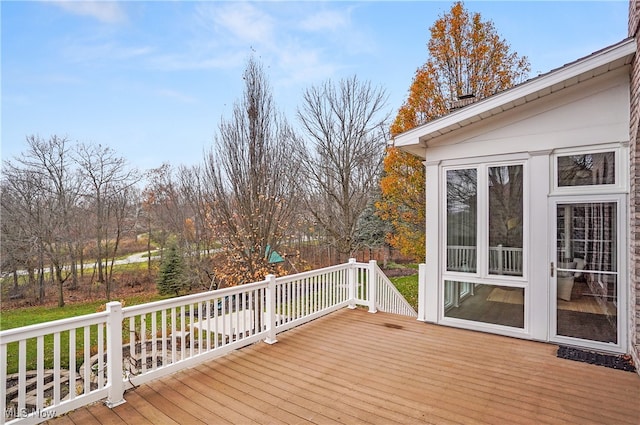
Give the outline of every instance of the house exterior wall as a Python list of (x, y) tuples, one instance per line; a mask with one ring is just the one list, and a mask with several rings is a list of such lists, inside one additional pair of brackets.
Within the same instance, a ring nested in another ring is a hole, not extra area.
[(429, 141), (426, 157), (430, 162), (460, 158), (465, 159), (490, 155), (497, 155), (546, 150), (551, 150), (607, 143), (620, 143), (629, 139), (629, 73), (627, 67), (618, 70), (582, 83), (505, 112), (496, 117), (487, 119), (481, 124)]
[[(634, 357), (635, 365), (640, 365), (640, 55), (636, 54), (633, 60), (631, 74), (630, 97), (630, 191), (629, 207), (630, 229), (629, 239), (630, 243), (629, 258), (629, 327), (630, 351)], [(633, 0), (629, 1), (629, 36), (636, 38), (636, 43), (640, 43), (640, 2)], [(637, 368), (640, 374), (640, 367)]]
[[(550, 337), (549, 324), (539, 317), (550, 317), (549, 290), (549, 263), (551, 254), (542, 255), (552, 242), (549, 232), (540, 230), (550, 228), (550, 217), (545, 211), (553, 190), (554, 154), (591, 146), (595, 149), (620, 149), (619, 187), (611, 189), (617, 194), (626, 194), (629, 188), (626, 146), (629, 139), (630, 90), (629, 67), (623, 67), (548, 95), (465, 128), (430, 139), (423, 153), (425, 158), (427, 206), (426, 215), (427, 249), (425, 273), (426, 289), (421, 303), (425, 303), (424, 315), (419, 320), (444, 324), (442, 301), (443, 261), (443, 204), (446, 194), (443, 179), (443, 168), (468, 164), (518, 162), (525, 164), (525, 186), (527, 193), (524, 207), (528, 212), (528, 238), (525, 242), (529, 253), (524, 285), (527, 293), (526, 329), (488, 329), (486, 324), (465, 323), (463, 327), (518, 337), (547, 341)], [(635, 300), (627, 300), (629, 293), (626, 289), (628, 282), (625, 276), (621, 283), (625, 289), (621, 299), (625, 305), (636, 304)], [(629, 330), (626, 326), (620, 349), (629, 349)], [(626, 308), (619, 318), (626, 324)], [(628, 237), (621, 243), (626, 253)]]

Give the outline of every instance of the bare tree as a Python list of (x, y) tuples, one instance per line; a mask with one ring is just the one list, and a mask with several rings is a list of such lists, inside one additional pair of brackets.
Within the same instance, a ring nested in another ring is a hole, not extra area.
[(111, 148), (98, 145), (82, 144), (78, 146), (76, 159), (86, 183), (84, 195), (91, 201), (94, 213), (96, 248), (96, 261), (98, 272), (98, 282), (105, 284), (105, 293), (108, 300), (110, 298), (111, 282), (105, 278), (104, 267), (104, 260), (106, 259), (109, 240), (108, 227), (108, 208), (111, 197), (117, 196), (118, 192), (134, 185), (139, 179), (136, 169), (128, 169), (125, 159), (117, 156)]
[[(43, 203), (40, 198), (36, 176), (32, 173), (17, 167), (10, 162), (6, 162), (4, 169), (1, 187), (0, 212), (2, 218), (0, 222), (1, 236), (0, 250), (2, 260), (1, 265), (3, 274), (10, 271), (13, 276), (13, 295), (20, 296), (22, 292), (18, 286), (18, 271), (26, 269), (28, 278), (28, 287), (36, 287), (35, 271), (38, 266), (37, 260), (44, 257), (44, 253), (40, 254), (44, 249), (40, 236), (41, 224), (39, 220), (41, 207)], [(41, 303), (44, 299), (44, 280), (37, 289), (37, 298)], [(40, 268), (44, 267), (43, 263)]]
[[(110, 236), (105, 242), (105, 257), (110, 263), (106, 273), (106, 282), (113, 282), (113, 271), (120, 243), (125, 235), (129, 234), (135, 229), (139, 215), (138, 213), (139, 197), (138, 190), (127, 181), (121, 183), (122, 187), (116, 187), (111, 196), (107, 197), (106, 214), (106, 222), (109, 229), (106, 233)], [(106, 289), (110, 292), (112, 284)], [(111, 293), (107, 291), (107, 299)]]
[(175, 237), (177, 245), (175, 247), (180, 253), (185, 254), (184, 278), (188, 280), (185, 287), (202, 287), (209, 288), (212, 277), (208, 256), (203, 256), (203, 252), (210, 251), (215, 242), (209, 218), (211, 209), (206, 198), (206, 176), (201, 166), (186, 167), (181, 165), (176, 171), (167, 163), (149, 173), (148, 185), (145, 189), (145, 201), (144, 205), (149, 231), (159, 243), (163, 251), (170, 237)]
[(75, 266), (75, 247), (71, 232), (72, 212), (79, 196), (80, 181), (73, 165), (68, 139), (53, 135), (47, 141), (35, 136), (27, 137), (28, 149), (14, 162), (7, 162), (5, 168), (15, 191), (22, 201), (22, 206), (30, 212), (29, 220), (32, 240), (37, 241), (40, 273), (40, 286), (39, 295), (42, 302), (44, 295), (44, 259), (48, 260), (58, 288), (58, 306), (64, 306), (63, 285), (70, 275), (65, 266), (70, 265)]
[(216, 236), (215, 230), (210, 219), (212, 210), (207, 198), (206, 175), (203, 167), (199, 166), (186, 167), (180, 166), (176, 176), (178, 189), (181, 194), (185, 209), (190, 212), (190, 216), (185, 220), (183, 228), (183, 240), (190, 250), (190, 255), (185, 256), (185, 277), (188, 281), (188, 286), (192, 288), (204, 287), (209, 290), (214, 274), (212, 266), (211, 255), (215, 252)]
[(330, 80), (318, 87), (314, 86), (304, 92), (302, 105), (298, 110), (297, 115), (307, 138), (307, 146), (301, 146), (299, 161), (304, 168), (305, 198), (307, 207), (312, 213), (317, 224), (323, 228), (342, 260), (358, 248), (358, 225), (360, 217), (367, 206), (378, 183), (385, 146), (388, 115), (385, 111), (387, 97), (383, 89), (372, 87), (370, 83), (362, 83), (354, 76), (335, 85)]
[(285, 119), (274, 107), (271, 90), (262, 67), (251, 57), (243, 74), (245, 85), (243, 97), (234, 105), (232, 116), (229, 120), (222, 119), (213, 146), (205, 160), (212, 205), (211, 211), (232, 264), (228, 269), (229, 283), (243, 283), (263, 278), (269, 268), (270, 251), (278, 249), (294, 216), (295, 182), (298, 177), (299, 165), (291, 158), (296, 135)]
[(148, 180), (149, 182), (145, 190), (146, 198), (149, 203), (148, 207), (155, 224), (154, 228), (153, 237), (160, 245), (161, 250), (163, 250), (170, 236), (173, 235), (179, 240), (182, 246), (184, 222), (192, 214), (186, 210), (183, 200), (183, 196), (179, 189), (174, 176), (174, 171), (170, 164), (166, 163), (161, 166), (150, 171)]

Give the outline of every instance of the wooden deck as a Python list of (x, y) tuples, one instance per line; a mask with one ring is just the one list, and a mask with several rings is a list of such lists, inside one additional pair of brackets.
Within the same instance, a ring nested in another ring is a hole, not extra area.
[(101, 403), (86, 407), (50, 422), (55, 425), (72, 424), (300, 424), (304, 423), (347, 424), (487, 423), (492, 424), (640, 424), (640, 375), (556, 358), (557, 346), (425, 324), (410, 318), (381, 313), (371, 314), (363, 310), (342, 310), (279, 335), (276, 345), (259, 343), (226, 356), (132, 389), (125, 394), (126, 403), (111, 410)]

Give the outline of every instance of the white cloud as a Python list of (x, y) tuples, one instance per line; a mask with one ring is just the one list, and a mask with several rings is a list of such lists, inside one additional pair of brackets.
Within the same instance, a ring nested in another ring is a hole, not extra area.
[(290, 7), (272, 7), (271, 2), (245, 3), (227, 3), (211, 2), (197, 5), (195, 11), (198, 49), (190, 49), (201, 59), (194, 61), (192, 54), (189, 61), (167, 60), (179, 68), (201, 64), (218, 65), (219, 58), (229, 57), (242, 58), (233, 62), (234, 66), (241, 67), (252, 49), (267, 67), (273, 67), (269, 72), (277, 85), (284, 87), (305, 86), (332, 77), (351, 65), (343, 63), (344, 56), (333, 53), (346, 50), (357, 55), (370, 48), (366, 43), (368, 39), (362, 35), (360, 28), (354, 28), (351, 16), (354, 10), (353, 6), (331, 8), (312, 2), (292, 3)]
[(307, 31), (334, 31), (349, 26), (350, 22), (350, 10), (341, 11), (333, 10), (324, 10), (307, 17), (300, 22), (300, 28)]
[(92, 17), (104, 23), (113, 24), (117, 24), (126, 21), (127, 17), (125, 12), (121, 6), (121, 3), (113, 1), (103, 1), (65, 0), (63, 1), (52, 1), (51, 3), (73, 14)]
[(279, 67), (286, 73), (286, 79), (279, 83), (283, 85), (302, 84), (315, 83), (333, 76), (340, 66), (326, 58), (319, 49), (306, 49), (299, 47), (288, 46), (279, 53), (278, 60)]
[(235, 43), (252, 43), (258, 45), (270, 45), (274, 38), (274, 21), (271, 16), (251, 4), (234, 2), (232, 3), (209, 3), (198, 6), (197, 11), (199, 19), (204, 26), (210, 28), (221, 37)]

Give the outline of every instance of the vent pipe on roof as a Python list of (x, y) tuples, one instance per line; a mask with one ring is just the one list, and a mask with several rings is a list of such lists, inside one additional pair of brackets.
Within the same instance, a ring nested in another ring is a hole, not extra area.
[(461, 95), (457, 97), (457, 100), (452, 102), (450, 109), (450, 111), (456, 110), (473, 103), (477, 100), (474, 94), (464, 94), (466, 95)]

